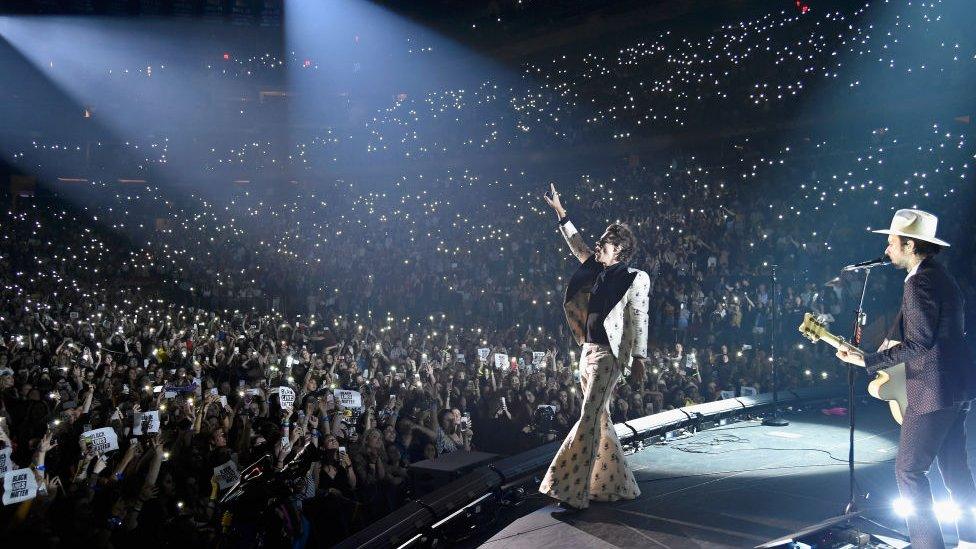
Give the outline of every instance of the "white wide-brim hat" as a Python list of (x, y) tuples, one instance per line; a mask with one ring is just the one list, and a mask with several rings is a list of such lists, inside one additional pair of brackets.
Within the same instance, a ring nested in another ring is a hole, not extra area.
[(892, 234), (924, 241), (945, 247), (950, 247), (950, 244), (936, 237), (936, 233), (938, 222), (937, 216), (925, 211), (914, 209), (900, 209), (894, 214), (889, 229), (871, 231), (880, 234)]

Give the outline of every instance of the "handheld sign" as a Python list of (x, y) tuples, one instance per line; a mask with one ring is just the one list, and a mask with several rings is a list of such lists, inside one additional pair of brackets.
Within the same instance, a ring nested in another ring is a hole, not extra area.
[(132, 434), (136, 436), (142, 435), (148, 433), (158, 433), (160, 427), (159, 410), (142, 413), (133, 414), (133, 427)]
[(4, 492), (2, 498), (3, 505), (11, 505), (36, 498), (38, 488), (34, 472), (29, 468), (7, 471), (4, 475)]
[(278, 396), (280, 404), (282, 408), (288, 408), (292, 406), (295, 401), (296, 397), (296, 393), (292, 388), (284, 386), (278, 387)]
[(543, 361), (547, 353), (543, 352), (533, 351), (532, 354), (532, 365), (537, 368)]
[(0, 450), (0, 474), (3, 474), (16, 468), (15, 464), (12, 462), (11, 458), (12, 448), (8, 446)]
[(214, 475), (218, 483), (220, 490), (226, 489), (237, 483), (240, 477), (235, 462), (232, 460), (228, 460), (227, 462), (214, 468)]
[(494, 356), (494, 364), (496, 369), (504, 369), (509, 363), (509, 357), (507, 354), (497, 353)]
[(158, 433), (160, 430), (160, 419), (158, 410), (153, 410), (143, 414), (143, 419), (146, 433)]
[(117, 435), (112, 427), (103, 427), (105, 428), (95, 429), (84, 432), (81, 436), (82, 447), (93, 450), (96, 454), (100, 454), (119, 449)]
[(335, 390), (335, 396), (338, 400), (339, 405), (345, 408), (362, 408), (362, 397), (360, 392), (349, 390)]
[(486, 361), (488, 357), (490, 354), (490, 348), (480, 348), (477, 350), (479, 358), (482, 361)]

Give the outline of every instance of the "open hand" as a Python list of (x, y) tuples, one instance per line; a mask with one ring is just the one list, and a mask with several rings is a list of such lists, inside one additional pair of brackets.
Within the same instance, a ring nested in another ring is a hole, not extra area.
[(53, 433), (49, 431), (43, 437), (40, 444), (40, 448), (39, 448), (42, 453), (46, 453), (57, 446), (57, 441), (53, 439)]
[(157, 487), (153, 485), (144, 485), (140, 492), (139, 499), (144, 502), (148, 501), (157, 497), (159, 491)]

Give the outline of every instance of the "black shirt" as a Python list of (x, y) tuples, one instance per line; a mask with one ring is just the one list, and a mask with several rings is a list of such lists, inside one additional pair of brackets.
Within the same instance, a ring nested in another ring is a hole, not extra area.
[[(566, 301), (578, 292), (588, 290), (590, 294), (587, 310), (585, 342), (609, 345), (609, 339), (603, 324), (609, 313), (624, 296), (635, 278), (637, 273), (630, 273), (627, 266), (621, 262), (604, 269), (597, 261), (593, 253), (577, 270), (570, 279), (566, 293)], [(569, 221), (568, 215), (559, 219), (559, 224), (563, 225)]]
[(604, 321), (609, 313), (616, 304), (620, 296), (610, 289), (618, 285), (613, 282), (625, 283), (622, 277), (628, 277), (628, 268), (622, 261), (605, 268), (598, 274), (591, 290), (591, 294), (588, 304), (586, 327), (586, 342), (605, 345), (609, 345), (609, 339), (604, 327)]

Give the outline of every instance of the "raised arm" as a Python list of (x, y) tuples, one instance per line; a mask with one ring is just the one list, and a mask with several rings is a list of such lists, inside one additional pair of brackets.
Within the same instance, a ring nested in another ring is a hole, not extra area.
[(632, 349), (632, 356), (636, 358), (647, 358), (648, 328), (648, 305), (650, 282), (649, 276), (643, 271), (638, 271), (637, 276), (634, 282), (635, 290), (635, 295), (630, 304), (633, 310), (634, 322), (634, 339)]
[(583, 240), (578, 231), (570, 220), (564, 216), (561, 220), (559, 229), (570, 248), (572, 252), (578, 259), (581, 263), (585, 262), (593, 255), (593, 251), (589, 247)]
[(559, 229), (571, 250), (581, 263), (584, 262), (592, 256), (593, 252), (584, 241), (572, 222), (568, 219), (566, 210), (561, 203), (559, 195), (555, 188), (554, 183), (551, 183), (549, 192), (543, 195), (548, 205), (553, 208), (559, 220), (560, 225)]

